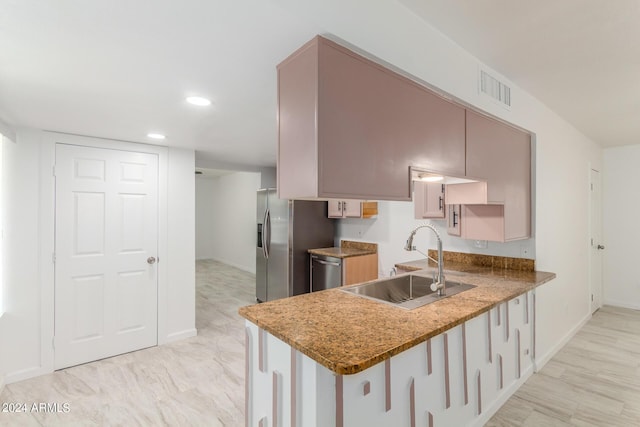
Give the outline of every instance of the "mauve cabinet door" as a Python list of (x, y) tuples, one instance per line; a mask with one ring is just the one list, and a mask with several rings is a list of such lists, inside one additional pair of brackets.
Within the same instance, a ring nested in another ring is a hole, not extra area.
[(530, 197), (530, 136), (525, 133), (497, 121), (468, 110), (466, 119), (467, 155), (466, 167), (468, 176), (485, 178), (488, 183), (488, 191), (487, 202), (492, 203), (504, 203), (507, 199), (515, 197), (513, 193), (519, 193), (518, 198)]
[(464, 176), (465, 160), (464, 109), (445, 100), (413, 82), (344, 48), (325, 41), (320, 48), (318, 105), (319, 195), (327, 197), (342, 195), (348, 197), (383, 200), (411, 200), (409, 166), (417, 166), (430, 170)]
[[(487, 179), (487, 203), (501, 204), (504, 208), (502, 212), (504, 227), (502, 239), (497, 241), (506, 241), (527, 238), (531, 236), (531, 148), (530, 135), (492, 119), (468, 110), (466, 123), (467, 147), (467, 175)], [(469, 237), (478, 239), (495, 240), (495, 233), (487, 233), (492, 237)], [(477, 217), (487, 216), (487, 212), (479, 211)], [(473, 233), (482, 231), (479, 223), (477, 229), (473, 229)], [(465, 216), (464, 226), (467, 230), (467, 220)]]

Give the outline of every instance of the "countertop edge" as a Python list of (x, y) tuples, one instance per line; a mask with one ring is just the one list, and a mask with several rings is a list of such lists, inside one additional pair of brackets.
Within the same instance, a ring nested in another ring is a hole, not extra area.
[[(309, 357), (316, 362), (338, 375), (352, 375), (363, 371), (381, 362), (424, 342), (484, 313), (499, 305), (524, 294), (556, 278), (556, 273), (536, 272), (548, 274), (540, 280), (498, 301), (486, 303), (482, 308), (454, 320), (441, 327), (414, 338), (402, 344), (389, 349), (383, 353), (354, 364), (336, 363), (289, 338), (285, 334), (266, 324), (250, 313), (249, 306), (240, 308), (238, 312), (242, 317)], [(501, 280), (507, 284), (511, 282), (522, 283), (522, 281), (506, 279)], [(464, 300), (464, 295), (458, 294), (459, 299)], [(470, 273), (460, 272), (462, 276)], [(335, 291), (335, 288), (327, 291)]]
[(314, 255), (328, 256), (341, 259), (360, 256), (377, 254), (376, 250), (356, 249), (349, 249), (334, 247), (329, 248), (325, 248), (309, 249), (307, 252)]

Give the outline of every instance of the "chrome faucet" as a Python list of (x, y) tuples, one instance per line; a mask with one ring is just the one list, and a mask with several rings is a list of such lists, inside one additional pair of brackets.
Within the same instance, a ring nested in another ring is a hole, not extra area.
[[(431, 286), (431, 291), (436, 292), (438, 296), (446, 296), (445, 279), (443, 271), (443, 258), (442, 241), (438, 232), (432, 224), (426, 224), (417, 227), (412, 231), (405, 245), (404, 250), (411, 251), (415, 250), (431, 260), (437, 263), (438, 267), (438, 272)], [(413, 244), (413, 239), (417, 232), (420, 228), (428, 228), (434, 232), (437, 240), (438, 261), (429, 256), (428, 253), (424, 253), (416, 249), (416, 248)]]

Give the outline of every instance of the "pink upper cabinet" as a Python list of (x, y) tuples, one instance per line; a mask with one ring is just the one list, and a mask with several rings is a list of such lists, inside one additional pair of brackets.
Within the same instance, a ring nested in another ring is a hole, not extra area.
[(530, 198), (530, 168), (531, 160), (530, 135), (507, 125), (469, 110), (468, 109), (466, 122), (467, 148), (467, 175), (473, 177), (482, 177), (488, 181), (487, 195), (488, 203), (502, 203), (515, 198), (521, 200)]
[(279, 123), (278, 185), (280, 197), (297, 198), (345, 198), (383, 200), (411, 200), (409, 167), (413, 166), (442, 173), (463, 176), (465, 171), (465, 108), (447, 101), (426, 88), (325, 38), (318, 36), (278, 66), (279, 98)]
[[(463, 238), (499, 241), (507, 241), (527, 238), (531, 236), (531, 146), (529, 134), (467, 109), (466, 132), (467, 164), (467, 176), (486, 179), (486, 183), (459, 184), (446, 186), (447, 203), (469, 205), (468, 209), (462, 211)], [(494, 207), (470, 206), (471, 205), (501, 205)]]

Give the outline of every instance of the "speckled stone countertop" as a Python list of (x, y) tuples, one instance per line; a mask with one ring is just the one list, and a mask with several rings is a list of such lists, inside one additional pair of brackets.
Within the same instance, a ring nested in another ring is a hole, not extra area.
[(309, 249), (308, 253), (316, 255), (327, 256), (338, 258), (346, 258), (356, 256), (368, 255), (377, 253), (377, 244), (373, 243), (359, 242), (349, 241), (343, 240), (340, 247), (321, 248), (315, 249)]
[[(412, 310), (407, 310), (347, 293), (336, 288), (240, 308), (239, 314), (337, 374), (344, 375), (357, 373), (385, 360), (487, 311), (498, 304), (510, 300), (555, 278), (555, 273), (531, 271), (502, 270), (491, 267), (461, 265), (465, 271), (453, 271), (454, 265), (445, 264), (447, 279), (477, 285), (472, 289)], [(428, 267), (415, 274), (431, 275), (435, 268)]]

